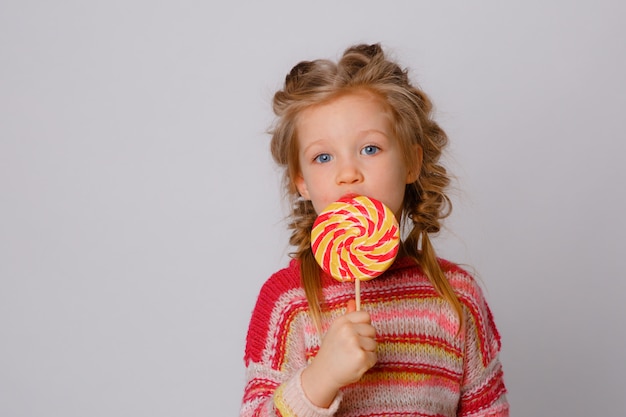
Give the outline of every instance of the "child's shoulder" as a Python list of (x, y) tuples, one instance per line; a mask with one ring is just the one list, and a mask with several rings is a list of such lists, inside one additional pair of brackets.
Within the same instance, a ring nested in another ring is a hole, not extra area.
[(466, 310), (468, 316), (476, 327), (485, 344), (484, 349), (490, 348), (490, 353), (483, 352), (484, 357), (489, 357), (489, 354), (496, 354), (500, 348), (500, 336), (495, 324), (491, 310), (485, 297), (481, 286), (477, 281), (474, 276), (461, 266), (445, 260), (440, 260), (440, 264), (449, 282), (453, 288), (459, 300)]
[(296, 259), (291, 259), (288, 265), (272, 274), (264, 283), (261, 289), (261, 293), (265, 294), (266, 296), (272, 294), (280, 294), (301, 287), (300, 280), (300, 262)]
[(472, 304), (484, 304), (484, 297), (482, 289), (480, 285), (477, 281), (474, 275), (465, 268), (460, 265), (445, 259), (439, 259), (440, 265), (450, 284), (463, 304), (471, 303)]
[[(473, 275), (467, 268), (443, 258), (438, 258), (439, 265), (446, 278), (459, 299), (460, 302), (471, 308), (485, 304), (482, 288)], [(421, 266), (413, 259), (409, 257), (404, 257), (397, 260), (390, 270), (393, 272), (418, 277), (425, 282), (429, 281)]]
[(280, 322), (286, 320), (295, 313), (302, 311), (306, 308), (306, 298), (300, 284), (300, 272), (299, 261), (293, 259), (286, 268), (281, 269), (270, 276), (261, 287), (252, 315), (248, 331), (245, 358), (246, 362), (252, 361), (256, 362), (260, 361), (265, 348), (266, 341), (272, 338), (276, 331), (285, 331)]
[(260, 290), (255, 308), (257, 312), (265, 312), (265, 314), (271, 314), (278, 304), (288, 303), (292, 303), (294, 299), (306, 299), (300, 283), (300, 264), (298, 260), (292, 259), (287, 267), (281, 269), (274, 273), (265, 281)]

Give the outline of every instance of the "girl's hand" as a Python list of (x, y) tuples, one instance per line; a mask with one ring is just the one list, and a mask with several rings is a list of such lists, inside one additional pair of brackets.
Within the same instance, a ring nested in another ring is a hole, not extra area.
[(333, 401), (341, 387), (358, 381), (366, 371), (370, 369), (377, 361), (376, 349), (375, 330), (371, 323), (370, 314), (364, 311), (355, 311), (355, 304), (353, 300), (348, 303), (346, 314), (338, 318), (333, 322), (323, 340), (317, 355), (306, 369), (302, 373), (302, 387), (308, 399), (314, 404), (326, 409)]

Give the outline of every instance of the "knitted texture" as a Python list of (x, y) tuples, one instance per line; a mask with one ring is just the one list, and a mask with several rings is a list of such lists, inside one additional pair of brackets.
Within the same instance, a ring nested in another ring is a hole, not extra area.
[[(409, 257), (396, 260), (389, 270), (376, 279), (363, 283), (361, 290), (362, 309), (369, 312), (376, 331), (378, 362), (357, 383), (344, 387), (329, 409), (321, 409), (308, 401), (300, 385), (300, 373), (318, 351), (321, 339), (307, 312), (308, 306), (300, 281), (299, 261), (291, 260), (289, 267), (275, 273), (262, 287), (250, 322), (244, 359), (247, 370), (247, 381), (241, 411), (241, 417), (254, 416), (312, 417), (325, 416), (472, 416), (504, 417), (510, 415), (499, 359), (500, 339), (490, 311), (480, 288), (468, 273), (451, 263), (440, 262), (464, 309), (464, 327), (458, 331), (460, 321), (452, 307), (438, 295), (421, 269)], [(322, 275), (324, 302), (322, 307), (323, 333), (334, 319), (345, 313), (346, 302), (354, 298), (354, 287), (346, 283), (339, 283), (327, 275)]]

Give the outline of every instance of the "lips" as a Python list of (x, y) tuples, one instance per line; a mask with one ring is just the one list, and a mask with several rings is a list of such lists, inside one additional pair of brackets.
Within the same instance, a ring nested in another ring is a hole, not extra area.
[(339, 199), (342, 200), (347, 200), (352, 199), (359, 196), (361, 194), (353, 193), (348, 193), (344, 195)]

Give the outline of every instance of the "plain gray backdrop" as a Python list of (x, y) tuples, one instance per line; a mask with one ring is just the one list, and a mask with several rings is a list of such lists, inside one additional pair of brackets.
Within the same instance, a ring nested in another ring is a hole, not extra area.
[(624, 179), (626, 87), (626, 6), (620, 1), (543, 1), (505, 2), (395, 1), (241, 2), (117, 0), (64, 2), (0, 0), (0, 415), (6, 417), (237, 416), (244, 385), (243, 351), (248, 322), (259, 288), (270, 274), (287, 263), (289, 251), (279, 173), (269, 157), (267, 130), (272, 120), (270, 99), (291, 67), (302, 59), (337, 58), (349, 44), (380, 41), (436, 103), (436, 118), (451, 137), (445, 163), (456, 176), (452, 195), (455, 208), (436, 244), (440, 255), (470, 267), (480, 280), (503, 338), (502, 358), (513, 416), (625, 416), (626, 326), (624, 255), (626, 230)]

